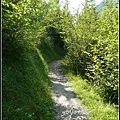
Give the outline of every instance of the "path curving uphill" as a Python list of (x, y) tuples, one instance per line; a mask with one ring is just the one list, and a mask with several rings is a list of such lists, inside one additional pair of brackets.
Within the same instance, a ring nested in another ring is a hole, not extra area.
[(75, 95), (70, 86), (68, 86), (67, 78), (65, 78), (62, 72), (61, 67), (61, 60), (56, 60), (58, 61), (54, 61), (49, 64), (49, 68), (50, 72), (49, 75), (51, 82), (52, 92), (52, 96), (54, 103), (54, 104), (56, 111), (55, 120), (88, 120), (87, 117), (87, 116), (89, 113), (87, 109), (84, 109), (84, 111), (80, 105), (79, 106), (79, 101), (76, 97), (75, 99)]

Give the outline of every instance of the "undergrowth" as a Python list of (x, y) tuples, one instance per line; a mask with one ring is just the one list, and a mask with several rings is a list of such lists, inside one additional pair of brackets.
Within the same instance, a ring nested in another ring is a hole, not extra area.
[[(41, 50), (36, 47), (31, 49), (25, 53), (23, 53), (22, 58), (19, 58), (19, 56), (18, 56), (19, 60), (9, 61), (11, 60), (3, 58), (2, 67), (2, 119), (5, 120), (53, 120), (54, 116), (54, 112), (53, 103), (51, 95), (50, 81), (48, 75), (49, 70), (47, 62), (49, 62), (53, 60), (60, 59), (61, 55), (57, 56), (57, 49), (51, 48), (50, 50), (49, 46), (46, 51), (47, 52), (44, 52), (46, 48), (44, 47), (42, 48), (40, 44), (39, 47)], [(50, 56), (52, 57), (47, 57)]]
[(67, 77), (69, 80), (69, 85), (73, 87), (75, 94), (76, 92), (77, 98), (79, 98), (83, 107), (86, 106), (89, 111), (89, 120), (118, 120), (118, 110), (115, 106), (114, 104), (106, 103), (105, 103), (103, 99), (100, 95), (100, 90), (99, 88), (95, 88), (94, 86), (87, 83), (87, 80), (83, 79), (82, 77), (78, 75), (74, 75), (74, 73), (68, 70), (64, 69), (64, 72)]

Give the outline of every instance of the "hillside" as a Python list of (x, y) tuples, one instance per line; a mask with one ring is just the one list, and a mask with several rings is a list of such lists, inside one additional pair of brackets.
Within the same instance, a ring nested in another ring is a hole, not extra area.
[[(39, 50), (37, 47), (24, 54), (19, 60), (15, 61), (9, 61), (4, 58), (3, 59), (2, 65), (3, 69), (2, 76), (2, 95), (3, 93), (2, 102), (3, 106), (2, 107), (2, 116), (3, 120), (7, 120), (11, 119), (14, 120), (18, 119), (29, 120), (36, 120), (34, 119), (41, 120), (39, 119), (53, 120), (54, 112), (53, 101), (51, 97), (51, 94), (50, 81), (48, 77), (48, 65), (47, 63), (54, 60), (59, 59), (64, 55), (60, 54), (59, 51), (63, 51), (58, 47), (54, 48), (49, 48), (54, 46), (45, 45), (44, 48), (39, 45)], [(47, 50), (46, 52), (46, 48), (47, 46)]]

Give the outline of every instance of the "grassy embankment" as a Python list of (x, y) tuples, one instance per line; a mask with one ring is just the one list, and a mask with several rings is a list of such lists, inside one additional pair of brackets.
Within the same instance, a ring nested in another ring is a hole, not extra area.
[(50, 79), (49, 81), (48, 74), (48, 64), (49, 62), (54, 60), (59, 59), (64, 55), (60, 53), (62, 53), (62, 49), (51, 44), (46, 40), (36, 48), (34, 48), (26, 53), (23, 54), (22, 58), (18, 58), (20, 59), (16, 61), (10, 61), (3, 59), (2, 66), (2, 115), (2, 119), (5, 120), (53, 120), (54, 113), (53, 102), (51, 96)]
[(80, 103), (84, 108), (84, 105), (87, 109), (88, 107), (89, 113), (90, 111), (88, 118), (89, 116), (89, 120), (118, 120), (118, 110), (115, 106), (114, 104), (106, 103), (102, 97), (100, 96), (101, 92), (99, 88), (94, 87), (94, 86), (87, 83), (87, 81), (80, 76), (78, 75), (76, 75), (72, 72), (66, 69), (63, 69), (66, 77), (67, 77), (69, 81), (69, 85), (73, 87), (74, 91), (75, 92), (78, 99), (80, 99)]

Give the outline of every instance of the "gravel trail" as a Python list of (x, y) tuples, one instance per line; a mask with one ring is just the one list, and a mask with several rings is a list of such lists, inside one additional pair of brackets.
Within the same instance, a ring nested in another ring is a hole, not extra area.
[(50, 71), (49, 76), (51, 81), (52, 93), (52, 97), (54, 101), (54, 105), (56, 110), (55, 120), (88, 120), (87, 117), (87, 116), (89, 113), (89, 112), (85, 107), (84, 109), (80, 106), (80, 102), (76, 97), (75, 99), (75, 95), (70, 86), (68, 86), (67, 78), (65, 78), (62, 72), (61, 67), (61, 60), (56, 60), (58, 61), (54, 61), (49, 64), (49, 69)]

